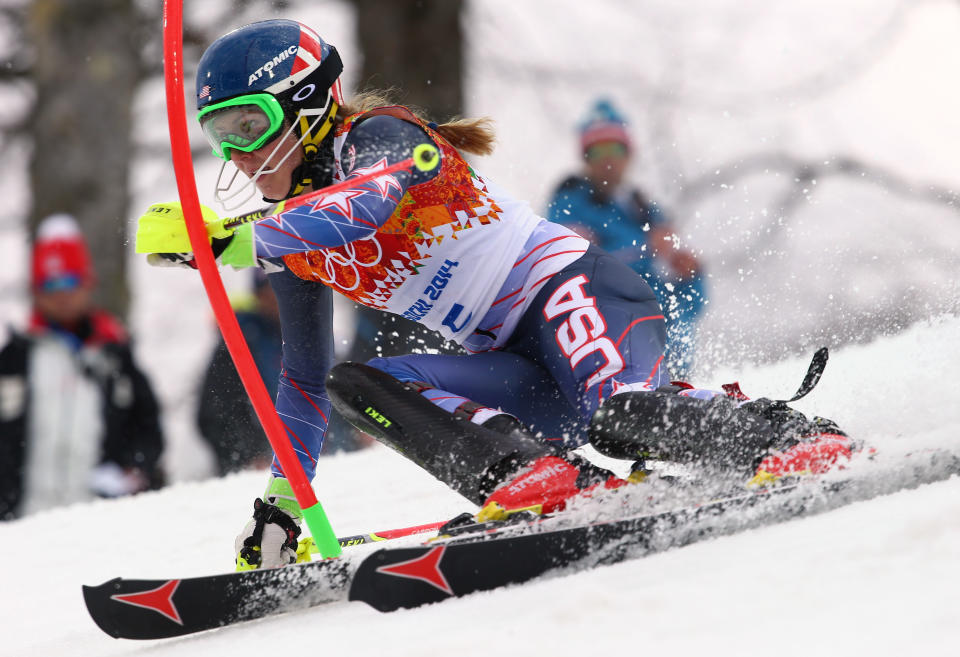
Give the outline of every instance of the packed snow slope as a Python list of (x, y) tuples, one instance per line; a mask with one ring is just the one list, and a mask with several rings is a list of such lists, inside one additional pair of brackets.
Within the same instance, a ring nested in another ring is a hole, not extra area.
[[(233, 539), (265, 481), (265, 472), (251, 472), (201, 483), (185, 483), (134, 498), (79, 505), (0, 525), (3, 636), (0, 656), (148, 655), (155, 656), (269, 654), (384, 655), (395, 657), (430, 654), (580, 656), (628, 651), (653, 655), (740, 655), (758, 652), (779, 655), (957, 655), (960, 633), (957, 585), (960, 580), (960, 478), (845, 507), (829, 513), (704, 542), (645, 558), (407, 611), (382, 614), (361, 603), (340, 603), (179, 639), (141, 643), (108, 638), (86, 616), (80, 584), (98, 584), (112, 577), (187, 577), (230, 570)], [(832, 417), (879, 449), (930, 444), (960, 450), (959, 317), (945, 316), (892, 337), (835, 351), (820, 386), (799, 407)], [(323, 459), (314, 485), (340, 535), (443, 519), (472, 507), (386, 448)], [(749, 395), (791, 395), (807, 364), (799, 359), (735, 374)], [(730, 379), (730, 373), (720, 373), (713, 386)]]

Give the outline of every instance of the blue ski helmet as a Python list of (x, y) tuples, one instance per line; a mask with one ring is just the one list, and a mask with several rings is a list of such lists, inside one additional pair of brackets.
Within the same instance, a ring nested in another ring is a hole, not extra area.
[[(226, 101), (253, 94), (269, 94), (277, 100), (287, 119), (297, 126), (306, 159), (314, 159), (320, 141), (328, 133), (342, 99), (339, 80), (343, 65), (335, 48), (321, 39), (311, 28), (293, 20), (273, 19), (250, 24), (227, 33), (208, 47), (199, 61), (196, 82), (197, 108), (202, 112)], [(308, 121), (300, 113), (304, 110), (313, 110), (312, 117), (322, 116), (323, 120)]]

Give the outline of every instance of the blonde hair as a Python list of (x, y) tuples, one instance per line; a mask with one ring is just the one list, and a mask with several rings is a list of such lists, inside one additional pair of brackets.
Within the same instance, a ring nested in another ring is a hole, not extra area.
[[(457, 119), (431, 127), (458, 150), (479, 155), (491, 155), (494, 149), (495, 137), (492, 119), (488, 117)], [(394, 90), (367, 90), (358, 94), (338, 108), (338, 120), (343, 121), (346, 117), (378, 108), (397, 104), (390, 99)], [(416, 107), (404, 106), (425, 123), (429, 121), (422, 110)]]

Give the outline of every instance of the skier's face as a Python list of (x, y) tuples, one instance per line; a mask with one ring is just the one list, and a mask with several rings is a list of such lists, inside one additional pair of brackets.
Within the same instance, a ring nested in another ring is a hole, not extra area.
[(255, 184), (265, 198), (284, 199), (291, 188), (293, 171), (302, 163), (302, 154), (297, 136), (288, 130), (286, 124), (281, 133), (284, 137), (269, 142), (259, 149), (247, 153), (236, 149), (229, 149), (231, 162), (250, 179), (262, 168), (266, 171), (257, 177)]

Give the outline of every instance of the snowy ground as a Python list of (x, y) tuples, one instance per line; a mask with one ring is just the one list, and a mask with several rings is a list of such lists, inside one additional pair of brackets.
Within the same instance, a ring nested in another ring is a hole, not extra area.
[[(469, 597), (411, 611), (380, 614), (362, 603), (340, 603), (187, 638), (142, 643), (110, 639), (90, 621), (83, 606), (80, 584), (98, 584), (114, 576), (143, 577), (193, 576), (230, 570), (232, 542), (265, 478), (261, 471), (200, 483), (184, 483), (140, 497), (71, 507), (0, 525), (0, 545), (6, 546), (0, 568), (5, 593), (0, 599), (4, 630), (0, 656), (144, 655), (163, 656), (297, 653), (408, 656), (428, 654), (577, 656), (631, 651), (650, 655), (867, 655), (875, 657), (921, 654), (930, 657), (956, 655), (960, 632), (957, 586), (960, 578), (960, 478), (846, 507), (823, 515), (706, 542), (643, 559)], [(959, 319), (946, 316), (895, 337), (835, 351), (819, 388), (800, 407), (828, 415), (880, 447), (935, 443), (960, 450)], [(470, 508), (468, 504), (387, 449), (379, 448), (322, 460), (315, 486), (339, 535), (433, 521)], [(747, 393), (791, 394), (807, 363), (796, 359), (741, 373), (739, 379)]]

